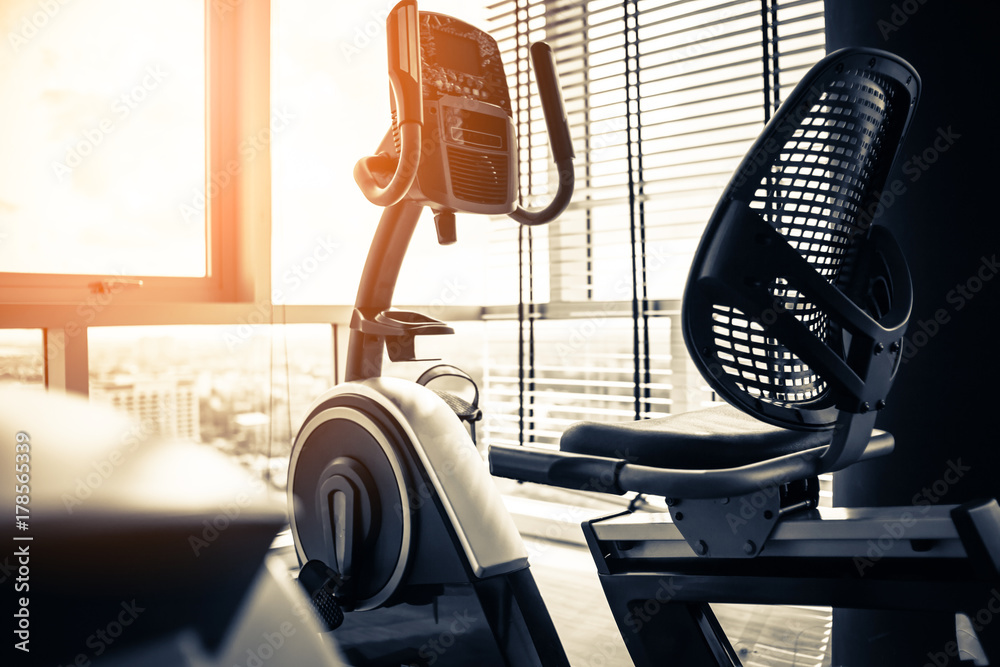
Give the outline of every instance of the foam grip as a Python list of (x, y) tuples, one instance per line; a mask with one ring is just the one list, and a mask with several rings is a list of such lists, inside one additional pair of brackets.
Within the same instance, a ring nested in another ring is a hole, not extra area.
[(626, 490), (618, 483), (620, 472), (626, 462), (622, 459), (617, 459), (517, 446), (492, 445), (489, 450), (489, 462), (491, 475), (578, 490), (585, 490), (622, 495)]
[(537, 42), (532, 45), (530, 50), (548, 133), (553, 155), (553, 161), (558, 164), (570, 160), (575, 156), (560, 87), (553, 54), (550, 46), (544, 42)]
[(384, 154), (362, 157), (355, 165), (353, 174), (356, 182), (363, 191), (371, 191), (386, 187), (390, 182), (395, 171), (396, 160)]
[(388, 63), (389, 75), (398, 112), (398, 121), (400, 125), (408, 122), (423, 123), (422, 75), (419, 15), (416, 0), (402, 0), (390, 12), (386, 20), (387, 31)]

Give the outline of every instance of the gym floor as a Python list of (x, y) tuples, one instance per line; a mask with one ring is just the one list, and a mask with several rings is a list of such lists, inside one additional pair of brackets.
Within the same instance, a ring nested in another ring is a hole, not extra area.
[[(546, 487), (497, 480), (506, 502), (525, 539), (532, 571), (573, 667), (615, 667), (632, 664), (605, 600), (592, 558), (584, 545), (579, 523), (585, 519), (622, 511), (622, 499), (579, 494)], [(829, 643), (833, 616), (829, 608), (742, 605), (713, 605), (716, 614), (745, 667), (830, 667)]]
[[(608, 609), (590, 555), (581, 547), (528, 539), (534, 576), (548, 607), (573, 667), (621, 666), (630, 664), (627, 652)], [(744, 605), (714, 605), (715, 612), (746, 667), (817, 667), (830, 665), (828, 646), (831, 624), (830, 609)]]

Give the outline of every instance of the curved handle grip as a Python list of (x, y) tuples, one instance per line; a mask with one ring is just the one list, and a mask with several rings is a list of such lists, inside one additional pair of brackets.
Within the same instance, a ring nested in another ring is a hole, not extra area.
[(563, 212), (570, 202), (575, 184), (575, 177), (572, 161), (575, 157), (551, 47), (543, 42), (536, 42), (530, 49), (551, 148), (559, 177), (558, 189), (552, 201), (541, 211), (529, 211), (519, 207), (509, 216), (521, 224), (528, 225), (544, 224), (550, 222)]
[(385, 207), (398, 203), (412, 186), (419, 166), (422, 137), (423, 111), (419, 16), (416, 0), (402, 0), (389, 13), (386, 23), (388, 54), (388, 72), (397, 115), (396, 123), (400, 137), (399, 157), (391, 174), (391, 158), (384, 154), (362, 158), (354, 167), (354, 178), (366, 198), (374, 204)]
[(399, 126), (400, 140), (400, 156), (398, 160), (385, 153), (362, 158), (355, 165), (353, 172), (356, 183), (370, 202), (379, 206), (388, 207), (398, 203), (409, 190), (415, 181), (420, 158), (420, 147), (422, 140), (422, 129), (420, 125), (412, 122)]
[(575, 158), (553, 54), (550, 46), (544, 42), (537, 42), (531, 46), (530, 51), (534, 68), (550, 143), (556, 164)]

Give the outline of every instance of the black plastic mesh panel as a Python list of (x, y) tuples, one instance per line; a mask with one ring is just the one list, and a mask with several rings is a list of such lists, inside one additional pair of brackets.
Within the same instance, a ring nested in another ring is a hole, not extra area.
[(508, 179), (508, 155), (487, 153), (449, 145), (447, 152), (454, 195), (465, 201), (484, 204), (503, 204), (507, 202), (509, 186)]
[[(873, 72), (855, 69), (843, 72), (836, 80), (829, 82), (815, 103), (803, 114), (783, 147), (775, 151), (749, 203), (830, 283), (836, 282), (856, 234), (865, 232), (871, 219), (860, 207), (869, 199), (869, 189), (879, 158), (892, 159), (893, 155), (882, 155), (884, 123), (892, 114), (884, 80)], [(712, 310), (714, 341), (723, 372), (733, 376), (736, 387), (753, 397), (775, 405), (790, 406), (813, 400), (822, 394), (827, 387), (812, 369), (774, 339), (763, 335), (763, 326), (735, 308), (716, 304)], [(776, 310), (788, 310), (824, 342), (829, 334), (827, 315), (781, 277), (768, 286)]]

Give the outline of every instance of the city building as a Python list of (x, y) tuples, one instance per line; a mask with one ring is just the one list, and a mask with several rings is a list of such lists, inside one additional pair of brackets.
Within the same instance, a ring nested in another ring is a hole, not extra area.
[(91, 382), (91, 400), (108, 404), (124, 412), (147, 427), (152, 434), (170, 438), (178, 438), (197, 442), (201, 440), (199, 422), (199, 404), (193, 378), (164, 376), (154, 377), (113, 376)]

